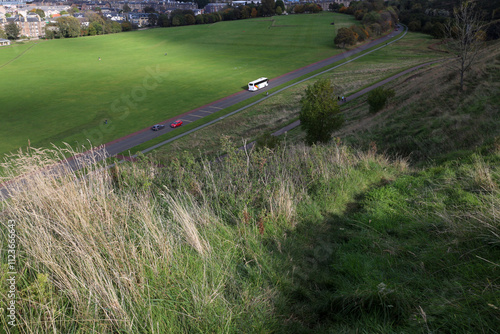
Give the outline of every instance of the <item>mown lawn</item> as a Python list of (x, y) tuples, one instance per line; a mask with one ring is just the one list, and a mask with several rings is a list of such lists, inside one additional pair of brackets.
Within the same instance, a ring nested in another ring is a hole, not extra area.
[[(125, 135), (241, 90), (247, 82), (261, 76), (272, 78), (333, 55), (342, 51), (332, 45), (336, 29), (355, 23), (351, 16), (323, 13), (314, 15), (296, 15), (218, 23), (209, 25), (156, 29), (111, 35), (39, 42), (27, 51), (31, 43), (0, 49), (0, 67), (21, 54), (19, 58), (0, 68), (0, 87), (2, 106), (0, 110), (0, 154), (28, 145), (28, 138), (32, 146), (46, 146), (52, 143), (83, 144), (88, 137), (97, 145)], [(107, 118), (109, 127), (100, 127)]]

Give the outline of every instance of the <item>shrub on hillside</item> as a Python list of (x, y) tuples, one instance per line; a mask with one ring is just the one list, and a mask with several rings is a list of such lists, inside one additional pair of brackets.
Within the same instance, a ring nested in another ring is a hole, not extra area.
[(257, 138), (256, 143), (255, 145), (257, 149), (260, 148), (266, 148), (273, 149), (277, 148), (280, 142), (280, 140), (278, 137), (274, 136), (269, 132), (265, 132), (265, 133)]
[(369, 105), (369, 109), (370, 113), (375, 113), (381, 110), (385, 107), (387, 103), (389, 98), (391, 98), (395, 96), (395, 94), (394, 90), (386, 89), (388, 90), (381, 88), (383, 87), (378, 87), (370, 92), (368, 96), (368, 100), (367, 101)]
[(351, 29), (347, 28), (340, 28), (337, 33), (337, 35), (334, 40), (334, 43), (340, 47), (343, 48), (347, 45), (352, 45), (356, 43), (357, 37), (353, 31)]
[(334, 91), (338, 90), (333, 85), (332, 80), (320, 79), (306, 89), (305, 94), (301, 101), (302, 107), (300, 113), (300, 119), (302, 128), (306, 130), (306, 140), (310, 145), (319, 142), (329, 142), (332, 132), (342, 126), (344, 122), (344, 118), (338, 105), (337, 96)]
[(357, 40), (357, 41), (361, 42), (365, 41), (368, 37), (368, 36), (365, 30), (361, 27), (356, 25), (353, 25), (349, 28), (356, 34)]
[(413, 21), (408, 24), (408, 29), (413, 32), (421, 31), (421, 22), (419, 21)]

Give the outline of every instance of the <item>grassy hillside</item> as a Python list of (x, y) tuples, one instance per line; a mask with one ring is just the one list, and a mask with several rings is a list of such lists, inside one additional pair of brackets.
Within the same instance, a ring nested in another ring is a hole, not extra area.
[[(147, 159), (131, 165), (122, 165), (110, 172), (89, 165), (87, 178), (75, 179), (74, 172), (66, 171), (57, 180), (37, 172), (21, 186), (38, 191), (21, 191), (4, 204), (1, 220), (4, 239), (7, 235), (7, 221), (13, 219), (17, 235), (15, 272), (17, 328), (9, 327), (4, 307), (1, 321), (5, 331), (17, 333), (82, 332), (172, 333), (243, 332), (310, 333), (345, 332), (380, 333), (413, 332), (494, 333), (500, 323), (500, 294), (498, 290), (500, 182), (500, 149), (470, 159), (420, 171), (411, 170), (404, 160), (391, 161), (372, 150), (363, 153), (338, 145), (307, 147), (302, 145), (287, 147), (276, 151), (242, 152), (226, 141), (223, 149), (229, 153), (224, 161), (216, 163), (184, 153), (160, 168)], [(45, 151), (19, 157), (16, 163), (25, 167), (56, 161), (63, 153)], [(2, 251), (2, 282), (10, 277), (5, 247)], [(10, 302), (9, 284), (1, 284), (0, 295), (3, 306)]]
[[(47, 146), (52, 142), (58, 144), (64, 141), (72, 145), (84, 143), (90, 136), (94, 145), (107, 142), (239, 91), (250, 81), (262, 76), (272, 78), (341, 52), (332, 45), (336, 29), (355, 23), (350, 16), (328, 13), (313, 15), (294, 15), (274, 17), (270, 19), (252, 19), (208, 25), (155, 29), (110, 35), (60, 40), (40, 41), (35, 44), (19, 44), (0, 49), (0, 87), (2, 106), (0, 113), (0, 154), (28, 145), (28, 138), (34, 147)], [(106, 118), (110, 123), (104, 132), (99, 127)], [(97, 129), (102, 136), (90, 135)], [(335, 19), (336, 26), (329, 25)]]
[[(458, 95), (454, 77), (447, 68), (437, 66), (394, 83), (398, 95), (389, 107), (373, 117), (364, 103), (355, 101), (343, 105), (348, 120), (343, 137), (325, 145), (308, 147), (300, 143), (300, 128), (275, 150), (239, 151), (228, 138), (222, 138), (220, 150), (228, 155), (219, 163), (196, 152), (170, 153), (170, 158), (157, 162), (153, 156), (141, 156), (138, 162), (121, 164), (109, 171), (85, 160), (86, 178), (66, 169), (57, 179), (40, 168), (58, 161), (66, 152), (32, 150), (11, 159), (5, 168), (15, 175), (21, 167), (32, 172), (29, 179), (19, 181), (20, 191), (3, 204), (1, 218), (2, 241), (10, 236), (8, 220), (15, 222), (17, 259), (10, 269), (7, 248), (1, 249), (2, 283), (16, 271), (16, 328), (9, 326), (5, 304), (10, 303), (9, 284), (0, 284), (2, 331), (16, 333), (117, 333), (442, 333), (497, 333), (500, 326), (500, 288), (498, 283), (500, 259), (500, 143), (495, 125), (498, 120), (498, 51), (494, 44), (482, 61), (468, 77), (467, 91)], [(407, 144), (412, 135), (420, 145), (405, 158)], [(362, 83), (362, 68), (356, 75)], [(436, 140), (447, 134), (446, 142)], [(387, 150), (391, 156), (378, 153)]]
[(415, 162), (452, 158), (467, 155), (478, 146), (494, 145), (495, 139), (500, 137), (500, 60), (499, 43), (495, 42), (485, 49), (479, 60), (466, 75), (466, 91), (461, 93), (458, 86), (458, 72), (447, 62), (432, 67), (388, 84), (386, 88), (395, 89), (396, 96), (387, 108), (375, 115), (369, 115), (365, 97), (348, 104), (344, 110), (349, 123), (335, 134), (360, 147), (367, 148), (371, 142), (376, 142), (379, 148), (393, 154), (408, 156)]

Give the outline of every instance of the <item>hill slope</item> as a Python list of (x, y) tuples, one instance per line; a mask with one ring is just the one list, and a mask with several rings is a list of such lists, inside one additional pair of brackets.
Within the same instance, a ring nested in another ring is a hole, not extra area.
[(500, 134), (500, 52), (499, 43), (495, 42), (483, 52), (478, 62), (466, 76), (466, 91), (460, 92), (458, 88), (458, 73), (447, 63), (438, 65), (401, 80), (388, 84), (386, 88), (395, 89), (396, 96), (387, 108), (375, 115), (369, 115), (366, 97), (353, 102), (345, 112), (346, 116), (353, 121), (334, 135), (345, 138), (349, 142), (366, 148), (374, 141), (380, 149), (390, 153), (410, 157), (414, 162), (443, 157), (450, 153), (455, 155), (464, 150), (471, 150), (482, 145), (491, 145)]
[[(240, 151), (226, 139), (221, 146), (227, 157), (219, 163), (185, 152), (159, 164), (147, 157), (136, 163), (122, 164), (110, 171), (88, 162), (87, 177), (79, 178), (70, 169), (58, 179), (39, 171), (20, 184), (20, 189), (2, 208), (2, 241), (15, 232), (17, 257), (13, 264), (5, 248), (1, 249), (2, 282), (15, 270), (17, 327), (10, 327), (4, 312), (1, 321), (5, 332), (37, 333), (62, 332), (198, 333), (223, 332), (327, 333), (336, 332), (385, 333), (496, 333), (500, 325), (500, 292), (498, 283), (500, 258), (500, 144), (495, 138), (498, 129), (488, 130), (490, 123), (497, 124), (498, 54), (492, 53), (468, 80), (468, 91), (458, 99), (446, 70), (437, 67), (396, 85), (401, 88), (393, 104), (349, 140), (370, 147), (362, 152), (336, 142), (321, 146), (287, 145), (274, 150)], [(57, 161), (66, 152), (30, 150), (27, 154), (12, 157), (7, 167), (15, 173), (19, 166), (32, 170)], [(419, 138), (415, 130), (423, 131), (412, 158), (417, 162), (433, 158), (433, 165), (413, 169), (404, 158), (390, 159), (377, 152), (377, 148), (389, 149), (394, 156), (407, 153), (411, 136)], [(0, 290), (2, 306), (11, 303), (10, 286), (2, 283)], [(346, 113), (367, 113), (367, 106), (353, 101)], [(454, 142), (438, 141), (444, 133)], [(466, 154), (457, 154), (457, 149), (467, 149)]]

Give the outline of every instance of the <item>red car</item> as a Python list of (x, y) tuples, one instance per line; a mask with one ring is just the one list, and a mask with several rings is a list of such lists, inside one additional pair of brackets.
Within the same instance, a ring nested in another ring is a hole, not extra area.
[(179, 120), (172, 122), (170, 125), (170, 127), (175, 128), (180, 126), (184, 123), (180, 120)]

